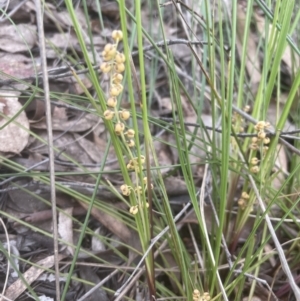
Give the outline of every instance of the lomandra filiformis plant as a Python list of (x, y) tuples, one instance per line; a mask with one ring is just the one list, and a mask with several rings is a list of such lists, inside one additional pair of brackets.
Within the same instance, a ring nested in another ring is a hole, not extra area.
[(131, 196), (131, 204), (129, 210), (131, 214), (135, 215), (143, 208), (148, 208), (149, 206), (145, 199), (145, 193), (147, 190), (147, 178), (142, 176), (142, 171), (145, 160), (145, 156), (135, 156), (135, 139), (139, 139), (136, 136), (135, 130), (126, 126), (126, 122), (132, 117), (129, 111), (124, 109), (119, 109), (117, 97), (120, 95), (123, 90), (123, 84), (122, 86), (123, 76), (122, 74), (125, 70), (125, 55), (117, 50), (119, 42), (123, 39), (123, 33), (118, 30), (112, 31), (113, 44), (109, 43), (105, 45), (102, 55), (104, 61), (101, 65), (102, 72), (108, 74), (110, 79), (109, 84), (109, 94), (106, 103), (108, 109), (104, 111), (103, 115), (105, 119), (114, 122), (114, 127), (115, 139), (118, 139), (125, 147), (126, 151), (125, 155), (129, 157), (129, 161), (126, 162), (127, 172), (135, 172), (134, 183), (124, 183), (120, 188), (121, 194), (124, 196)]
[[(105, 45), (102, 55), (104, 61), (101, 66), (101, 70), (109, 75), (109, 85), (108, 94), (106, 102), (107, 109), (103, 113), (103, 118), (113, 123), (113, 131), (110, 131), (111, 137), (114, 142), (114, 147), (118, 147), (120, 151), (116, 152), (118, 157), (119, 162), (122, 167), (121, 169), (124, 182), (119, 188), (120, 193), (118, 193), (119, 197), (128, 204), (129, 212), (135, 217), (135, 227), (139, 235), (142, 252), (146, 254), (151, 238), (151, 227), (149, 211), (149, 204), (147, 200), (147, 190), (153, 188), (152, 184), (144, 175), (144, 167), (146, 159), (135, 146), (140, 144), (137, 125), (134, 129), (126, 125), (131, 118), (136, 118), (136, 115), (132, 116), (128, 110), (121, 109), (119, 105), (118, 98), (121, 94), (124, 88), (122, 84), (123, 78), (122, 74), (125, 70), (125, 55), (117, 50), (119, 42), (123, 39), (123, 33), (118, 30), (112, 32), (112, 38), (114, 43)], [(153, 257), (149, 255), (145, 257), (146, 271), (150, 290), (154, 295), (155, 291), (154, 284)], [(138, 124), (134, 121), (133, 124)], [(126, 199), (129, 198), (129, 203)]]

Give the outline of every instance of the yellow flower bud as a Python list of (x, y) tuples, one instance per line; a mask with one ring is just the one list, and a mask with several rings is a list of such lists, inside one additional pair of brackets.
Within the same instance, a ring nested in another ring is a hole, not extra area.
[(199, 301), (201, 294), (200, 296), (200, 291), (196, 289), (194, 289), (193, 294), (193, 301)]
[(141, 163), (144, 164), (145, 162), (145, 156), (141, 155), (140, 157), (141, 159)]
[(134, 169), (134, 165), (133, 167), (130, 163), (128, 164), (126, 165), (128, 166), (126, 166), (128, 170), (133, 170)]
[(262, 130), (260, 131), (259, 131), (257, 135), (259, 139), (265, 139), (266, 137), (266, 133)]
[(107, 53), (116, 47), (112, 44), (110, 43), (109, 43), (105, 45), (104, 50), (106, 53)]
[(255, 157), (251, 159), (250, 164), (253, 165), (257, 165), (259, 161), (258, 158)]
[(241, 199), (238, 200), (238, 204), (241, 209), (244, 210), (246, 208), (246, 204), (245, 200), (241, 198)]
[(115, 124), (115, 132), (118, 136), (119, 135), (124, 131), (125, 127), (125, 125), (121, 122), (119, 122)]
[(123, 85), (120, 83), (114, 85), (120, 90), (120, 94), (123, 90)]
[(252, 137), (252, 140), (251, 138), (252, 143), (257, 143), (258, 142), (258, 138), (256, 137)]
[(128, 129), (126, 133), (124, 134), (129, 138), (133, 138), (135, 135), (135, 131), (132, 129)]
[(259, 168), (257, 165), (256, 166), (252, 166), (250, 169), (250, 173), (251, 172), (255, 174), (258, 173), (260, 169)]
[(113, 58), (116, 54), (117, 53), (116, 46), (109, 43), (110, 44), (106, 44), (105, 48), (104, 46), (104, 51), (107, 57), (108, 56), (109, 56)]
[(111, 97), (114, 97), (119, 95), (123, 90), (123, 85), (121, 84), (113, 84), (110, 89), (109, 93)]
[(129, 212), (134, 215), (136, 215), (138, 212), (138, 206), (136, 205), (131, 207)]
[(118, 52), (115, 57), (115, 61), (117, 64), (124, 63), (125, 61), (125, 55), (122, 53), (120, 53)]
[(110, 110), (106, 110), (104, 113), (104, 118), (107, 120), (111, 120), (114, 116), (114, 112)]
[(249, 194), (244, 191), (243, 190), (241, 198), (242, 197), (244, 199), (249, 199), (250, 198)]
[(100, 68), (103, 73), (107, 73), (111, 71), (112, 67), (112, 66), (111, 64), (106, 62), (107, 63), (102, 63), (100, 67)]
[(263, 130), (266, 126), (266, 125), (265, 121), (259, 121), (254, 127), (257, 132)]
[(107, 102), (107, 106), (112, 107), (112, 108), (116, 107), (117, 103), (117, 99), (115, 97), (112, 97), (108, 98)]
[(270, 143), (270, 139), (271, 138), (268, 137), (264, 138), (263, 143), (265, 144), (269, 144)]
[(251, 145), (250, 143), (250, 149), (253, 150), (258, 150), (259, 147), (258, 146), (256, 143), (252, 143)]
[(112, 78), (112, 82), (115, 84), (119, 84), (121, 83), (123, 79), (123, 75), (119, 73), (115, 73)]
[(112, 33), (112, 37), (115, 41), (119, 41), (123, 39), (123, 34), (121, 30), (114, 30)]
[(108, 53), (105, 51), (103, 51), (102, 54), (103, 60), (107, 62), (108, 61), (112, 60), (113, 58), (113, 56), (112, 56)]
[(143, 187), (139, 186), (135, 188), (135, 193), (138, 194), (142, 194), (142, 188)]
[(267, 152), (269, 148), (268, 146), (264, 146), (263, 149), (263, 154), (265, 155)]
[(109, 93), (109, 94), (111, 97), (115, 97), (119, 95), (121, 92), (121, 90), (115, 85), (111, 87)]
[(117, 63), (114, 68), (117, 73), (121, 73), (124, 72), (125, 68), (125, 65), (122, 63)]
[(119, 112), (119, 115), (120, 119), (124, 120), (128, 120), (130, 117), (130, 112), (127, 110), (123, 110)]
[(123, 195), (128, 196), (130, 195), (131, 191), (130, 187), (128, 185), (124, 184), (122, 185), (121, 185), (120, 189)]
[(127, 144), (130, 148), (135, 146), (135, 144), (134, 140), (131, 139), (127, 141)]
[(249, 105), (246, 105), (243, 110), (243, 111), (247, 113), (250, 112), (251, 108)]

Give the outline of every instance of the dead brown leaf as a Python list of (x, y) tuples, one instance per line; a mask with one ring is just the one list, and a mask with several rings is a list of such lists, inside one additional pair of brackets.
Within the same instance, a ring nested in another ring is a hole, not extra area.
[[(64, 118), (62, 121), (59, 116), (53, 114), (52, 125), (54, 131), (59, 131), (78, 132), (82, 132), (86, 131), (90, 129), (95, 125), (99, 123), (100, 125), (104, 126), (102, 121), (99, 120), (99, 117), (92, 114), (83, 114), (83, 115), (69, 119)], [(47, 129), (46, 121), (44, 117), (43, 119), (38, 121), (38, 122), (31, 123), (31, 127), (37, 129)]]
[(12, 121), (8, 124), (6, 123), (10, 120), (23, 108), (14, 94), (10, 94), (6, 93), (6, 95), (0, 98), (0, 112), (3, 114), (0, 117), (0, 151), (4, 153), (20, 153), (24, 149), (28, 142), (29, 136), (29, 124), (28, 120), (24, 111), (23, 111)]
[(73, 220), (72, 222), (73, 208), (71, 207), (67, 208), (66, 208), (59, 212), (58, 221), (58, 232), (63, 241), (66, 242), (66, 248), (69, 254), (73, 255), (74, 254), (74, 250), (73, 245), (74, 244), (73, 239)]
[[(17, 79), (20, 79), (34, 76), (35, 71), (33, 67), (33, 63), (31, 59), (21, 54), (0, 52), (0, 69), (1, 71), (0, 76), (0, 80), (9, 80), (12, 78), (16, 79), (15, 83), (9, 85), (12, 86), (21, 91), (27, 88), (30, 83), (22, 83), (17, 81)], [(38, 71), (40, 69), (36, 66)]]
[[(23, 275), (23, 279), (24, 278), (26, 282), (25, 282), (20, 278), (13, 283), (13, 284), (9, 286), (5, 293), (5, 297), (9, 299), (10, 300), (16, 300), (27, 288), (26, 284), (30, 284), (34, 282), (45, 270), (51, 268), (54, 264), (54, 257), (53, 255), (45, 258), (41, 260), (36, 263), (37, 266), (33, 266), (28, 269)], [(60, 261), (66, 257), (65, 255), (58, 254), (58, 260)]]
[(37, 38), (37, 29), (35, 25), (27, 24), (20, 24), (16, 25), (11, 24), (7, 25), (2, 25), (0, 28), (0, 49), (10, 53), (23, 52), (27, 52), (36, 44)]
[[(91, 212), (92, 216), (102, 224), (110, 231), (123, 241), (127, 243), (130, 239), (131, 237), (131, 233), (127, 226), (121, 221), (117, 219), (110, 214), (108, 214), (95, 207), (93, 207)], [(88, 210), (89, 205), (82, 201), (78, 200), (77, 200), (81, 206), (87, 210)]]

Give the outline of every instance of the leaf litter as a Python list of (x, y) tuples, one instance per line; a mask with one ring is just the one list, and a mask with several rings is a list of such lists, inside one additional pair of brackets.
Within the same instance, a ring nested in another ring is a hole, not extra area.
[[(1, 169), (2, 214), (5, 219), (11, 242), (16, 241), (16, 249), (20, 258), (28, 258), (38, 266), (31, 266), (19, 260), (19, 280), (9, 271), (9, 284), (4, 297), (14, 300), (29, 300), (24, 280), (42, 297), (48, 289), (48, 298), (55, 298), (55, 287), (49, 279), (41, 279), (40, 275), (46, 275), (45, 270), (53, 267), (52, 216), (50, 200), (49, 181), (45, 175), (49, 170), (47, 143), (47, 129), (41, 81), (35, 81), (40, 68), (36, 26), (32, 21), (35, 14), (34, 1), (28, 1), (19, 7), (12, 17), (15, 24), (4, 23), (0, 31), (0, 71), (0, 96), (1, 126), (0, 133)], [(125, 273), (140, 257), (141, 247), (136, 234), (124, 221), (112, 212), (124, 212), (128, 209), (110, 189), (106, 179), (117, 185), (122, 182), (113, 148), (107, 145), (107, 134), (103, 123), (91, 109), (83, 96), (83, 90), (73, 76), (50, 78), (53, 131), (55, 152), (55, 164), (57, 187), (57, 202), (59, 209), (60, 260), (69, 261), (73, 254), (85, 215), (89, 206), (88, 201), (96, 190), (96, 204), (92, 209), (87, 230), (78, 261), (78, 269), (73, 276), (86, 282), (73, 281), (67, 296), (71, 300), (76, 300), (88, 293), (93, 286), (108, 277), (110, 281), (102, 286), (116, 291), (128, 277)], [(72, 22), (65, 7), (47, 3), (44, 21), (49, 69), (68, 72), (68, 66), (74, 66), (74, 52), (79, 65), (83, 66), (81, 49), (72, 28)], [(174, 137), (170, 131), (161, 132), (153, 126), (154, 143), (159, 163), (164, 166), (163, 172), (167, 192), (175, 214), (189, 199), (188, 192), (179, 170), (175, 167), (178, 162), (178, 154)], [(261, 77), (261, 65), (257, 57), (258, 36), (263, 36), (264, 20), (255, 13), (258, 32), (251, 31), (247, 42), (248, 48), (246, 70), (252, 81), (251, 93), (255, 94)], [(100, 51), (119, 17), (117, 4), (109, 1), (101, 1), (102, 12), (105, 17), (105, 29), (96, 17), (91, 20), (95, 50)], [(159, 74), (155, 91), (155, 100), (150, 109), (151, 116), (162, 117), (172, 117), (172, 100), (165, 81), (165, 67), (158, 60), (158, 68), (164, 71)], [(197, 138), (191, 147), (190, 160), (198, 187), (202, 184), (203, 166), (207, 158), (205, 145), (210, 142), (203, 132), (198, 131)], [(280, 146), (273, 184), (276, 189), (281, 188), (288, 166), (286, 151)], [(198, 116), (192, 109), (188, 99), (182, 94), (182, 104), (188, 132), (187, 141), (193, 140), (194, 124), (198, 124)], [(181, 44), (171, 48), (183, 74), (190, 72), (189, 48)], [(165, 24), (169, 39), (183, 35), (184, 29), (170, 18)], [(240, 56), (245, 13), (242, 0), (239, 9), (237, 50)], [(105, 164), (105, 178), (99, 187), (95, 187), (95, 175), (101, 165), (108, 146), (108, 154)], [(113, 295), (101, 287), (89, 295), (89, 300), (111, 300)], [(252, 230), (255, 219), (250, 219), (238, 234), (238, 244), (242, 244)], [(285, 72), (291, 77), (293, 70), (291, 50), (287, 48), (283, 58)], [(215, 225), (212, 209), (205, 205), (206, 224), (211, 234)], [(176, 261), (166, 248), (167, 267), (160, 256), (157, 260), (165, 268), (176, 268)], [(84, 32), (87, 34), (87, 25), (83, 9), (80, 5), (77, 9), (77, 16)], [(191, 211), (180, 221), (181, 225), (198, 223), (195, 213)], [(212, 126), (210, 109), (200, 117), (206, 126)], [(264, 271), (270, 271), (277, 265), (273, 255), (264, 266)], [(89, 1), (88, 8), (91, 16), (99, 11), (94, 1)], [(91, 83), (85, 73), (79, 75), (87, 89), (92, 89)], [(145, 29), (149, 27), (152, 17), (144, 10)], [(170, 287), (176, 292), (176, 282), (180, 280), (180, 275), (176, 272), (176, 280), (171, 279)], [(192, 245), (190, 236), (182, 230), (187, 245)], [(15, 178), (16, 173), (26, 170), (30, 173), (25, 176)], [(194, 89), (186, 77), (187, 89), (192, 94)], [(235, 219), (229, 224), (230, 232), (234, 233)], [(294, 227), (283, 225), (288, 233), (294, 231)], [(268, 296), (267, 290), (262, 288), (258, 295)], [(166, 279), (162, 269), (157, 279)], [(274, 287), (279, 291), (282, 285), (278, 281)], [(30, 98), (30, 103), (25, 109), (21, 108)], [(269, 108), (278, 114), (277, 109), (272, 104)], [(66, 274), (68, 269), (64, 264), (61, 271)], [(266, 252), (271, 252), (272, 246), (266, 245)], [(262, 278), (271, 282), (267, 273)], [(132, 298), (135, 294), (133, 288), (129, 294)], [(119, 269), (118, 273), (111, 275), (111, 271)], [(10, 4), (8, 13), (14, 9)], [(3, 266), (8, 264), (3, 258)], [(85, 42), (90, 46), (88, 37)], [(257, 301), (265, 299), (256, 297)], [(190, 252), (195, 253), (192, 246)]]

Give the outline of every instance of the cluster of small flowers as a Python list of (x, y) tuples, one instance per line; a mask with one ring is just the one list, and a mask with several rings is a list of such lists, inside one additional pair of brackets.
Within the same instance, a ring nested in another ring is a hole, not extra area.
[(204, 292), (202, 296), (199, 291), (200, 290), (195, 289), (193, 292), (193, 301), (207, 301), (211, 300), (210, 296), (208, 292)]
[[(124, 196), (128, 196), (133, 192), (136, 194), (134, 195), (142, 194), (142, 187), (139, 185), (134, 188), (128, 185), (124, 184), (120, 187), (121, 192)], [(133, 205), (135, 206), (130, 207), (130, 213), (134, 215), (138, 213), (139, 207), (138, 205)], [(147, 177), (144, 177), (143, 180), (144, 186), (146, 191), (148, 189), (147, 184)], [(135, 162), (134, 165), (138, 168), (136, 164), (137, 162), (137, 158), (134, 158), (134, 161), (130, 160), (131, 162)], [(146, 208), (150, 207), (149, 206), (148, 202), (146, 202)], [(153, 185), (151, 182), (151, 186), (150, 189), (153, 189)], [(143, 155), (142, 157), (143, 161), (142, 161), (143, 163), (145, 159)]]
[[(135, 206), (131, 206), (129, 212), (134, 215), (136, 215), (137, 214), (139, 210), (139, 206), (137, 205), (133, 205)], [(149, 204), (147, 201), (146, 206), (146, 208), (149, 208)]]
[(120, 40), (121, 41), (123, 37), (122, 31), (116, 30), (112, 32), (112, 37), (115, 42), (114, 44), (107, 43), (105, 47), (103, 53), (102, 51), (103, 62), (100, 67), (103, 73), (110, 73), (110, 84), (109, 97), (106, 103), (109, 108), (104, 113), (104, 118), (107, 120), (112, 120), (116, 116), (117, 118), (114, 129), (116, 134), (120, 136), (123, 132), (128, 139), (127, 143), (129, 147), (133, 147), (135, 143), (133, 139), (135, 134), (134, 130), (130, 129), (124, 133), (125, 127), (124, 121), (128, 120), (130, 117), (130, 112), (124, 109), (120, 111), (117, 110), (117, 98), (123, 90), (123, 86), (121, 83), (123, 79), (123, 75), (121, 74), (125, 69), (125, 58), (124, 54), (117, 51), (117, 47)]
[[(127, 165), (127, 169), (130, 171), (136, 171), (138, 173), (140, 172), (139, 165), (139, 158), (137, 157), (134, 158), (130, 160), (129, 161)], [(140, 157), (140, 159), (142, 166), (145, 162), (145, 157), (141, 155)]]
[(245, 210), (246, 206), (247, 208), (248, 202), (250, 197), (249, 194), (244, 191), (244, 193), (243, 191), (241, 197), (238, 201), (238, 204), (241, 210)]
[(251, 158), (250, 162), (251, 168), (250, 166), (250, 171), (255, 174), (259, 172), (260, 169), (258, 165), (259, 161), (257, 157), (252, 157), (254, 158)]
[(260, 147), (259, 148), (259, 143), (263, 143), (265, 146), (263, 147), (263, 151), (264, 155), (267, 151), (269, 147), (265, 145), (268, 145), (270, 143), (270, 139), (267, 135), (265, 131), (270, 125), (268, 122), (263, 121), (259, 121), (255, 126), (254, 128), (257, 133), (257, 137), (253, 137), (251, 141), (250, 149), (254, 150), (258, 150)]
[[(235, 128), (236, 133), (243, 133), (245, 130), (245, 125), (246, 127), (245, 120), (239, 113), (235, 112), (234, 112), (231, 120), (232, 122), (232, 124)], [(251, 107), (248, 105), (246, 105), (243, 109), (243, 110), (245, 113), (249, 113), (251, 111)]]

